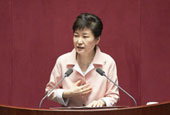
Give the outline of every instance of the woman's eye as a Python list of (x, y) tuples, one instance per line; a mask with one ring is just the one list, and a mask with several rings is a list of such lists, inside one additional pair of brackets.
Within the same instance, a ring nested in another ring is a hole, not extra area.
[(83, 38), (89, 38), (89, 36), (83, 36)]
[(74, 35), (74, 37), (78, 37), (78, 35)]

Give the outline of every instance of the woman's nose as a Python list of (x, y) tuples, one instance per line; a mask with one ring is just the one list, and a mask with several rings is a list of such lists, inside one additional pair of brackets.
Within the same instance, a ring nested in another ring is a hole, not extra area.
[(80, 37), (77, 42), (79, 43), (77, 44), (82, 44), (83, 42), (82, 38)]

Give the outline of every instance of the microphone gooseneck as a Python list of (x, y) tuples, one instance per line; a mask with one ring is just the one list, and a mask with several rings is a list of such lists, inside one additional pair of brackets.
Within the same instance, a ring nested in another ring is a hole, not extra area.
[(41, 100), (39, 106), (40, 109), (42, 104), (42, 103), (47, 96), (51, 94), (54, 89), (56, 89), (56, 87), (66, 78), (64, 77), (68, 77), (73, 71), (73, 69), (68, 69), (66, 73), (65, 73), (63, 78), (49, 91)]
[(134, 101), (135, 106), (137, 106), (137, 103), (135, 99), (126, 91), (114, 82), (108, 77), (106, 75), (104, 71), (99, 68), (96, 69), (97, 73), (98, 73), (102, 76), (104, 76), (111, 82), (125, 93)]

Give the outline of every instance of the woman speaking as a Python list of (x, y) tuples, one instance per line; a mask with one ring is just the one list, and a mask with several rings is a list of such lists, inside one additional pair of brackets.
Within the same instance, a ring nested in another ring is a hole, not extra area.
[(73, 25), (73, 37), (74, 49), (70, 52), (64, 54), (59, 57), (58, 58), (54, 67), (51, 73), (50, 79), (46, 87), (45, 91), (47, 92), (55, 86), (56, 83), (62, 79), (64, 74), (69, 68), (73, 68), (73, 73), (69, 77), (65, 78), (63, 82), (48, 96), (48, 98), (59, 103), (64, 106), (69, 106), (74, 107), (81, 106), (94, 107), (113, 106), (118, 102), (119, 98), (119, 93), (118, 88), (111, 83), (107, 79), (96, 72), (96, 68), (100, 68), (105, 71), (106, 75), (110, 77), (114, 82), (118, 84), (117, 71), (115, 62), (113, 58), (107, 54), (102, 52), (98, 46), (101, 38), (100, 37), (102, 32), (103, 26), (102, 22), (100, 18), (93, 14), (87, 13), (83, 13), (78, 16), (75, 21)]

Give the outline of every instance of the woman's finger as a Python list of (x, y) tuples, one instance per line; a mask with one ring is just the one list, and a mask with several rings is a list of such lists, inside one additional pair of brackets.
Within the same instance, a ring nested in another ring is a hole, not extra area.
[(81, 84), (81, 80), (79, 80), (73, 85), (80, 86)]

